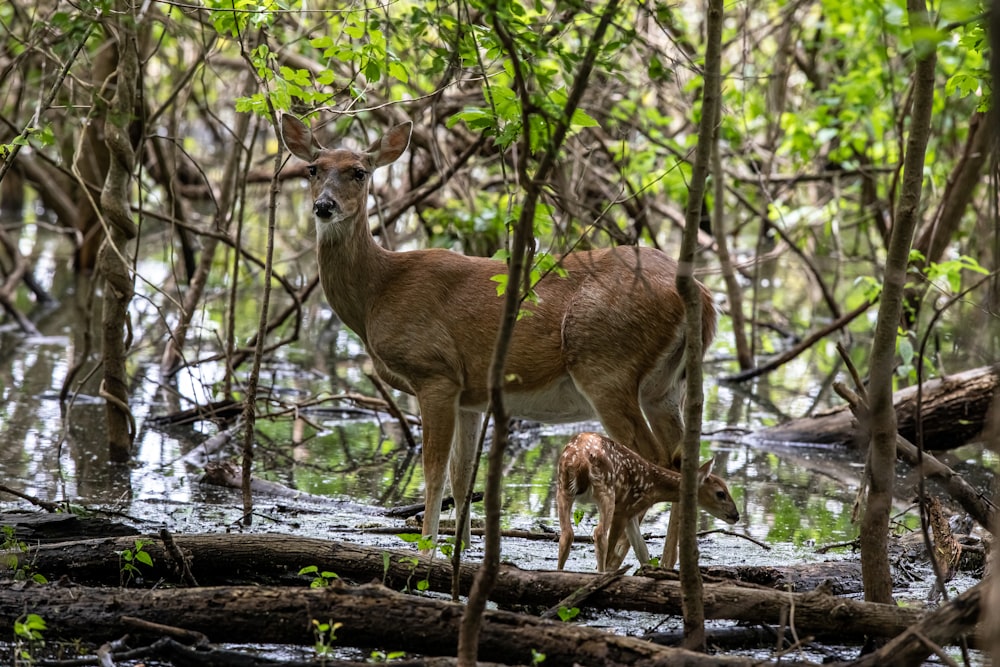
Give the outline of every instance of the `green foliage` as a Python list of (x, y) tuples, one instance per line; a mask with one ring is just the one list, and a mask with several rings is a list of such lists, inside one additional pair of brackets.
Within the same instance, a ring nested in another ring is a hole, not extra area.
[(375, 650), (370, 653), (369, 662), (376, 663), (383, 663), (398, 659), (404, 658), (406, 655), (406, 651), (400, 651), (386, 652)]
[(42, 641), (42, 632), (46, 630), (46, 623), (42, 617), (33, 613), (29, 613), (21, 616), (16, 619), (14, 625), (14, 634), (16, 638), (23, 640), (34, 642)]
[(12, 572), (14, 581), (24, 581), (29, 580), (41, 584), (47, 583), (46, 576), (34, 571), (33, 563), (27, 562), (24, 557), (28, 550), (28, 544), (16, 538), (14, 526), (2, 526), (0, 530), (0, 559), (0, 572), (8, 570)]
[(36, 613), (26, 613), (16, 619), (13, 626), (16, 653), (20, 661), (25, 664), (31, 664), (35, 662), (35, 652), (44, 647), (43, 632), (47, 629), (44, 619)]
[(539, 665), (543, 663), (546, 659), (546, 655), (534, 649), (531, 650), (532, 656), (532, 665)]
[(576, 607), (569, 608), (565, 607), (560, 607), (558, 610), (558, 615), (561, 621), (568, 622), (572, 620), (578, 616), (580, 612), (580, 609)]
[(573, 513), (573, 522), (575, 526), (579, 526), (585, 515), (585, 511), (579, 507), (575, 507)]
[(924, 270), (929, 281), (940, 286), (943, 282), (953, 295), (960, 292), (962, 288), (962, 271), (970, 271), (982, 275), (988, 275), (989, 271), (983, 267), (974, 258), (963, 255), (955, 259), (937, 263), (933, 262)]
[(119, 552), (120, 584), (124, 588), (132, 581), (134, 577), (141, 576), (141, 572), (138, 566), (140, 564), (150, 567), (154, 565), (149, 553), (144, 551), (144, 547), (151, 542), (139, 539), (134, 541), (135, 549), (125, 549)]
[[(436, 551), (438, 544), (429, 536), (423, 536), (415, 534), (400, 534), (396, 536), (406, 542), (412, 544), (416, 544), (421, 551)], [(405, 589), (408, 591), (412, 590), (411, 586), (413, 578), (416, 574), (417, 569), (420, 563), (420, 559), (415, 556), (406, 556), (401, 558), (399, 562), (405, 565), (409, 565), (411, 569), (407, 580)], [(425, 578), (416, 581), (416, 590), (421, 591), (425, 591), (429, 589), (431, 583)]]
[(303, 575), (314, 575), (310, 582), (310, 587), (315, 588), (328, 587), (333, 580), (340, 578), (336, 573), (328, 571), (320, 571), (317, 565), (303, 567), (298, 574)]
[(312, 623), (314, 635), (314, 649), (317, 655), (323, 657), (329, 656), (333, 649), (333, 643), (337, 640), (336, 631), (344, 625), (340, 622), (334, 623), (331, 619), (324, 623), (312, 618)]

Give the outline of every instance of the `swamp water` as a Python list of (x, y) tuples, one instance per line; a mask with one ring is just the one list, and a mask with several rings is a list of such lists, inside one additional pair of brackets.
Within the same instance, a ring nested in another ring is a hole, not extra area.
[[(36, 253), (43, 264), (35, 271), (61, 303), (31, 313), (41, 335), (27, 337), (10, 329), (0, 332), (0, 484), (48, 501), (66, 501), (117, 518), (147, 533), (165, 527), (176, 533), (240, 530), (284, 533), (351, 541), (377, 547), (406, 548), (400, 537), (370, 530), (374, 527), (401, 527), (404, 521), (383, 516), (380, 509), (423, 500), (419, 452), (407, 447), (394, 418), (358, 405), (352, 395), (376, 396), (356, 337), (339, 325), (317, 292), (305, 303), (300, 337), (266, 359), (261, 375), (262, 415), (257, 421), (255, 475), (310, 494), (346, 502), (333, 507), (302, 500), (256, 497), (253, 526), (239, 529), (242, 508), (239, 491), (203, 484), (200, 448), (219, 428), (210, 421), (168, 426), (155, 419), (215, 399), (225, 369), (217, 361), (198, 364), (162, 383), (158, 367), (164, 336), (156, 291), (140, 280), (133, 304), (136, 341), (129, 365), (138, 431), (133, 462), (122, 466), (107, 465), (103, 402), (97, 395), (93, 361), (80, 372), (81, 387), (65, 404), (58, 399), (65, 377), (82, 349), (81, 332), (87, 328), (78, 307), (88, 292), (69, 270), (60, 244), (54, 241), (52, 251)], [(747, 388), (714, 382), (712, 378), (731, 371), (726, 322), (707, 358), (703, 457), (716, 456), (715, 471), (727, 480), (742, 515), (732, 528), (702, 513), (701, 530), (725, 528), (735, 534), (715, 532), (699, 541), (704, 565), (779, 565), (858, 557), (848, 547), (820, 554), (818, 547), (855, 540), (858, 529), (849, 519), (862, 468), (859, 454), (836, 448), (768, 444), (754, 440), (753, 431), (836, 403), (829, 385), (844, 376), (829, 346), (819, 346)], [(554, 476), (558, 453), (574, 432), (601, 429), (597, 423), (551, 426), (515, 424), (504, 471), (504, 529), (556, 530)], [(580, 621), (631, 635), (681, 628), (679, 620), (629, 613), (584, 613)], [(505, 538), (502, 558), (525, 569), (555, 569), (556, 542)], [(944, 456), (949, 465), (986, 485), (982, 472), (997, 470), (996, 457), (971, 445)], [(931, 568), (918, 564), (915, 580), (898, 579), (896, 597), (908, 604), (923, 604), (932, 581)], [(214, 352), (219, 332), (209, 313), (203, 315), (189, 360)], [(651, 551), (656, 555), (666, 529), (666, 508), (659, 505), (647, 514), (642, 531), (652, 534)], [(591, 545), (576, 544), (566, 568), (591, 572), (595, 562)], [(903, 493), (897, 504), (900, 533), (917, 528), (919, 519)], [(0, 511), (32, 510), (28, 503), (0, 493)], [(590, 535), (597, 518), (593, 507), (588, 509), (576, 532)], [(976, 579), (961, 575), (948, 585), (953, 594), (969, 588)], [(210, 458), (238, 461), (237, 445), (233, 442)], [(473, 537), (468, 557), (472, 562), (482, 557), (482, 539)], [(252, 296), (240, 308), (251, 325), (256, 319)], [(147, 277), (160, 271), (155, 264), (140, 269)], [(825, 656), (806, 652), (802, 658), (820, 661)], [(477, 486), (485, 480), (485, 455)], [(860, 327), (871, 328), (875, 311)]]

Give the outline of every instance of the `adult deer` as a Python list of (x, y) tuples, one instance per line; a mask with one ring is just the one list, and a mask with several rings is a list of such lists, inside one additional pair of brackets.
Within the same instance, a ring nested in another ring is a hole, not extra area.
[[(395, 161), (408, 147), (412, 123), (398, 124), (364, 151), (321, 148), (307, 125), (289, 114), (281, 118), (282, 139), (291, 153), (308, 163), (321, 283), (332, 309), (363, 341), (379, 376), (393, 387), (416, 396), (423, 424), (422, 458), (425, 480), (424, 534), (436, 539), (447, 466), (460, 514), (472, 476), (477, 432), (488, 403), (488, 371), (503, 308), (492, 277), (506, 272), (504, 263), (439, 249), (391, 252), (376, 244), (370, 231), (367, 210), (372, 171)], [(505, 400), (511, 415), (546, 422), (573, 422), (598, 417), (609, 435), (651, 461), (668, 463), (683, 433), (680, 410), (684, 347), (684, 304), (675, 287), (676, 262), (657, 250), (638, 247), (620, 247), (567, 254), (559, 260), (566, 276), (547, 275), (534, 286), (536, 297), (515, 327), (505, 369)], [(702, 286), (702, 324), (706, 346), (715, 330), (715, 309), (709, 292)], [(648, 558), (636, 521), (629, 540)], [(464, 525), (461, 537), (467, 541), (469, 526)]]
[[(576, 499), (592, 500), (598, 506), (599, 520), (594, 532), (594, 540), (598, 571), (618, 569), (627, 554), (627, 548), (621, 538), (632, 520), (642, 516), (654, 504), (660, 502), (676, 502), (680, 497), (680, 473), (647, 461), (608, 438), (596, 433), (580, 433), (569, 442), (559, 458), (557, 477), (557, 507), (560, 526), (560, 533), (557, 569), (562, 570), (569, 554), (573, 538), (572, 507)], [(739, 511), (723, 479), (712, 473), (714, 458), (700, 466), (698, 477), (698, 504), (704, 511), (734, 525), (739, 519)]]

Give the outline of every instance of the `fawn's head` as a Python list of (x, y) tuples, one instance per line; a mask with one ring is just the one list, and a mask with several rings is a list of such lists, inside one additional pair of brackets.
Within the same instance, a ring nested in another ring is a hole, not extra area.
[(366, 219), (367, 202), (372, 172), (377, 168), (394, 162), (407, 148), (413, 123), (407, 122), (396, 126), (383, 136), (371, 144), (365, 153), (341, 148), (333, 149), (323, 148), (315, 138), (309, 126), (290, 114), (284, 114), (281, 119), (281, 133), (284, 144), (292, 154), (308, 163), (308, 170), (313, 201), (313, 212), (318, 228), (352, 219)]
[(714, 457), (699, 467), (698, 504), (702, 509), (710, 514), (731, 524), (735, 524), (739, 520), (740, 515), (735, 502), (722, 478), (711, 472), (715, 461)]

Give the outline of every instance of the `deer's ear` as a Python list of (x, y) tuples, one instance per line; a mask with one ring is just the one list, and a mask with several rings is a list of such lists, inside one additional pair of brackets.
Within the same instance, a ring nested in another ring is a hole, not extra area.
[(701, 484), (712, 472), (713, 466), (714, 468), (715, 456), (704, 463), (699, 467), (698, 478), (698, 483)]
[(281, 119), (281, 138), (288, 150), (297, 157), (307, 162), (312, 162), (315, 157), (315, 141), (311, 129), (301, 120), (290, 114), (282, 114)]
[(368, 152), (373, 168), (377, 168), (394, 162), (407, 149), (412, 129), (412, 122), (408, 121), (394, 127), (369, 147)]

